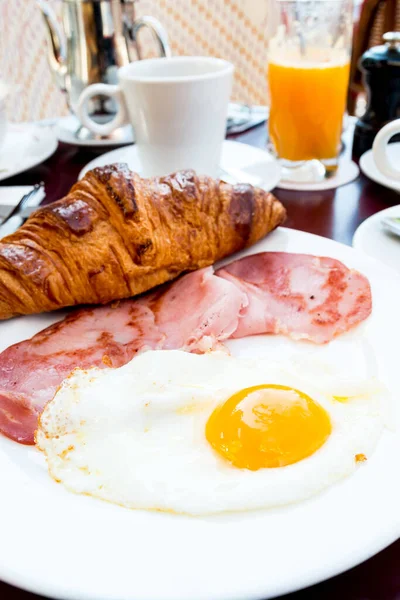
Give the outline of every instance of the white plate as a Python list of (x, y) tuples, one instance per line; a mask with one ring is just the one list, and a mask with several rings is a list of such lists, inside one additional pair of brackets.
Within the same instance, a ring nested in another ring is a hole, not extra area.
[(25, 123), (19, 124), (9, 124), (4, 144), (0, 148), (0, 181), (18, 174), (31, 168), (43, 162), (53, 154), (57, 148), (58, 144), (57, 138), (52, 128)]
[[(276, 186), (280, 179), (281, 170), (277, 161), (270, 153), (246, 144), (225, 140), (223, 146), (221, 160), (221, 168), (232, 172), (236, 175), (239, 170), (239, 176), (248, 174), (251, 180), (260, 180), (256, 183), (267, 190), (271, 190)], [(112, 163), (120, 162), (127, 163), (130, 169), (140, 174), (142, 169), (138, 154), (137, 147), (132, 145), (109, 152), (98, 157), (87, 164), (82, 170), (79, 175), (79, 180), (90, 170), (96, 167), (103, 166)]]
[(400, 204), (386, 209), (375, 214), (368, 218), (359, 226), (354, 235), (353, 240), (353, 247), (382, 262), (400, 272), (400, 238), (384, 229), (382, 222), (383, 217), (400, 217)]
[[(377, 167), (373, 157), (372, 150), (369, 150), (361, 156), (359, 163), (361, 170), (367, 177), (380, 184), (396, 191), (400, 191), (400, 182), (387, 177), (380, 172)], [(394, 164), (400, 164), (400, 142), (388, 144), (387, 150), (387, 154), (390, 160)]]
[[(132, 511), (87, 497), (70, 494), (48, 476), (42, 456), (34, 449), (22, 446), (0, 437), (0, 467), (1, 479), (0, 512), (3, 516), (0, 541), (0, 579), (37, 593), (57, 598), (108, 600), (248, 600), (273, 597), (317, 582), (352, 567), (384, 548), (400, 536), (400, 481), (398, 470), (400, 451), (400, 435), (392, 430), (386, 430), (369, 461), (353, 475), (306, 502), (273, 510), (200, 518), (196, 518), (142, 511)], [(346, 361), (358, 344), (376, 354), (378, 375), (398, 397), (399, 390), (398, 360), (400, 280), (381, 264), (350, 248), (327, 239), (288, 229), (281, 228), (243, 254), (266, 250), (283, 250), (333, 256), (366, 274), (372, 286), (374, 305), (372, 317), (363, 325), (322, 348), (302, 342), (305, 352), (331, 352), (333, 343)], [(43, 315), (0, 323), (0, 349), (32, 334), (55, 320), (55, 316)], [(235, 341), (231, 351), (236, 354), (258, 355), (267, 348), (273, 352), (284, 344), (298, 344), (275, 336), (258, 336)], [(390, 424), (398, 427), (400, 418), (398, 404)]]

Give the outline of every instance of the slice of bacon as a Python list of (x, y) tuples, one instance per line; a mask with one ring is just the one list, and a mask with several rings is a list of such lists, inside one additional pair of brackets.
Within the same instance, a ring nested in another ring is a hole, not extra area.
[(284, 334), (296, 340), (304, 339), (320, 344), (328, 342), (338, 335), (348, 330), (368, 317), (372, 309), (371, 289), (367, 278), (355, 270), (350, 270), (342, 263), (332, 258), (281, 252), (264, 252), (235, 261), (217, 271), (217, 275), (235, 284), (248, 298), (248, 305), (242, 311), (238, 326), (232, 337), (237, 338), (263, 333)]
[(227, 280), (215, 277), (212, 266), (189, 274), (178, 280), (171, 286), (161, 293), (157, 292), (138, 300), (139, 305), (143, 303), (151, 308), (159, 331), (164, 335), (165, 339), (162, 348), (167, 349), (181, 349), (193, 352), (205, 352), (216, 348), (218, 343), (231, 337), (238, 326), (241, 313), (248, 304), (247, 295)]
[(88, 368), (94, 366), (104, 368), (108, 366), (117, 367), (124, 365), (139, 351), (158, 348), (183, 348), (193, 351), (201, 351), (214, 348), (237, 328), (240, 311), (247, 301), (246, 295), (228, 281), (214, 276), (212, 266), (189, 274), (173, 283), (139, 299), (123, 301), (114, 305), (79, 310), (27, 340), (10, 347), (0, 354), (0, 432), (21, 443), (32, 445), (38, 416), (47, 402), (52, 398), (61, 382), (75, 367)]
[(150, 310), (131, 301), (121, 303), (116, 309), (110, 306), (80, 310), (42, 331), (29, 340), (13, 345), (0, 354), (0, 431), (18, 442), (29, 444), (33, 443), (33, 435), (37, 425), (37, 418), (44, 406), (54, 395), (59, 385), (75, 367), (87, 368), (94, 366), (102, 367), (111, 366), (118, 367), (129, 361), (138, 350), (145, 347), (154, 348), (160, 346), (163, 338), (154, 324), (154, 317)]
[(295, 339), (307, 339), (317, 343), (325, 343), (368, 317), (371, 311), (371, 291), (367, 279), (359, 273), (349, 269), (335, 259), (297, 254), (266, 252), (236, 261), (218, 270), (215, 276), (211, 267), (191, 273), (138, 299), (124, 301), (113, 305), (77, 311), (28, 340), (12, 346), (0, 354), (0, 431), (15, 441), (32, 444), (38, 416), (64, 378), (76, 367), (119, 367), (131, 360), (136, 353), (148, 349), (183, 349), (194, 352), (203, 352), (214, 348), (230, 337), (238, 338), (261, 333), (285, 334)]

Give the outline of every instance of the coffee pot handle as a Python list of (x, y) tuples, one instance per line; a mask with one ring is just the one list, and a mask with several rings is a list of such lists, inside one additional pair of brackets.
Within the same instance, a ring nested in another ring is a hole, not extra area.
[(138, 32), (143, 28), (148, 28), (152, 32), (153, 36), (159, 47), (159, 56), (170, 58), (172, 54), (168, 39), (168, 36), (166, 31), (160, 22), (156, 19), (150, 16), (144, 16), (137, 19), (132, 23), (134, 24), (126, 27), (129, 34), (130, 39), (134, 42), (139, 59), (142, 58), (137, 38)]

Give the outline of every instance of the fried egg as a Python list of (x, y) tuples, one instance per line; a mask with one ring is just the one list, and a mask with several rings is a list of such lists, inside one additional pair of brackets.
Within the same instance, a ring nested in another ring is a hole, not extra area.
[(296, 372), (265, 360), (236, 359), (220, 351), (203, 355), (163, 350), (143, 353), (119, 369), (74, 370), (42, 413), (36, 435), (37, 447), (45, 453), (50, 475), (69, 490), (99, 498), (130, 508), (169, 511), (194, 515), (203, 515), (229, 511), (241, 511), (280, 506), (306, 499), (354, 472), (372, 453), (384, 426), (383, 389), (374, 381), (340, 382), (340, 376), (334, 373), (330, 384), (324, 379), (324, 386), (319, 388), (317, 371), (313, 382), (308, 368), (306, 380)]

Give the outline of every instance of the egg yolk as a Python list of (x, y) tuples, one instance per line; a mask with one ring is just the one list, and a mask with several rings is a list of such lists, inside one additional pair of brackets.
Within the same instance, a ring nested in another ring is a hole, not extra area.
[(281, 467), (295, 463), (311, 455), (323, 445), (331, 433), (332, 428), (330, 418), (324, 408), (307, 395), (290, 387), (266, 384), (243, 389), (232, 396), (211, 414), (206, 425), (206, 438), (216, 452), (236, 467), (257, 470), (263, 468)]

